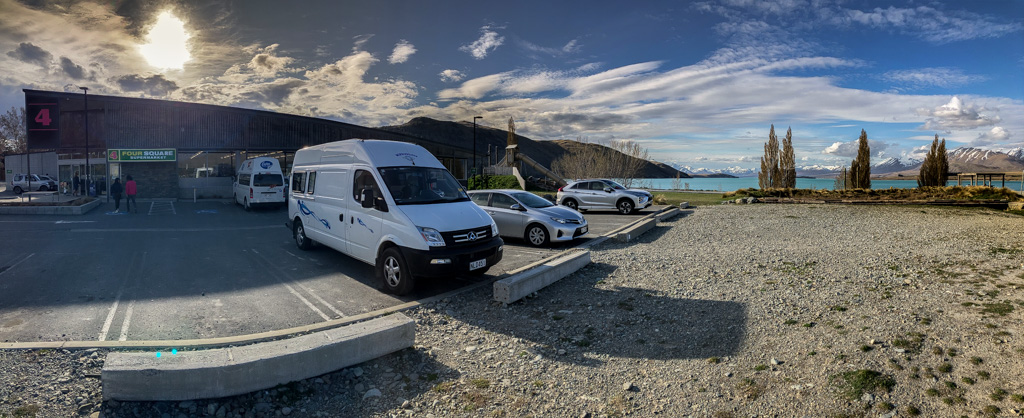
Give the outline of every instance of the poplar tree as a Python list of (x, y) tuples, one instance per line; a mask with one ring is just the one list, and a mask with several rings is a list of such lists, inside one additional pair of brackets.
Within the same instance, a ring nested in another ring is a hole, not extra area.
[(783, 141), (782, 153), (780, 163), (780, 170), (781, 176), (780, 187), (785, 188), (795, 188), (796, 184), (796, 177), (795, 156), (792, 144), (792, 133), (791, 128), (788, 128), (786, 136)]
[(944, 137), (940, 142), (937, 133), (930, 150), (926, 156), (919, 173), (918, 181), (919, 187), (929, 187), (944, 186), (948, 175), (948, 161), (946, 156), (945, 143)]
[(862, 129), (859, 141), (858, 155), (852, 162), (849, 172), (849, 176), (852, 184), (852, 188), (870, 189), (871, 185), (870, 178), (870, 151), (866, 131)]
[(781, 178), (779, 148), (778, 140), (774, 130), (774, 126), (772, 123), (768, 141), (764, 146), (765, 153), (761, 160), (761, 170), (758, 176), (759, 184), (759, 189), (780, 188)]

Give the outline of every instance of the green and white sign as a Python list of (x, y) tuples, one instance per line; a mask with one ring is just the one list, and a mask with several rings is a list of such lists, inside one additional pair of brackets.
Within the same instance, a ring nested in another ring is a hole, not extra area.
[(107, 158), (109, 162), (174, 162), (177, 160), (176, 153), (176, 149), (107, 149)]

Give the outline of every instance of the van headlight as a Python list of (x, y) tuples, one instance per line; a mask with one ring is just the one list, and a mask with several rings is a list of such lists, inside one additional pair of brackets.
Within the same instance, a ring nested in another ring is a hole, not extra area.
[(445, 243), (443, 238), (440, 232), (435, 229), (431, 228), (417, 227), (418, 230), (423, 238), (426, 242), (429, 247), (444, 247)]
[(499, 234), (498, 228), (495, 222), (492, 219), (491, 227), (492, 237), (497, 237)]

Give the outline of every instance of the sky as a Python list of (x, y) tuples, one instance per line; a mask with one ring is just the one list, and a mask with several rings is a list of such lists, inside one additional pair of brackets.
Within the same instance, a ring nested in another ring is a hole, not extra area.
[(1006, 150), (1024, 146), (1024, 0), (942, 1), (768, 0), (650, 1), (369, 1), (96, 1), (0, 0), (0, 112), (24, 104), (23, 88), (75, 92), (85, 85), (91, 94), (152, 98), (258, 109), (330, 119), (368, 126), (398, 125), (420, 116), (459, 122), (482, 116), (478, 123), (504, 130), (512, 117), (518, 133), (537, 140), (578, 139), (602, 143), (625, 140), (641, 143), (654, 159), (695, 170), (738, 172), (758, 169), (772, 124), (780, 140), (790, 128), (799, 167), (838, 166), (851, 162), (861, 130), (867, 131), (874, 164), (890, 157), (921, 159), (937, 133), (948, 146)]

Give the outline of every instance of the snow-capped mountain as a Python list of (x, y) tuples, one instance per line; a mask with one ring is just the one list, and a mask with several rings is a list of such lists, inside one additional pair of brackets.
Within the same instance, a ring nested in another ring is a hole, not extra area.
[(828, 177), (837, 175), (842, 166), (813, 165), (805, 166), (797, 167), (797, 176), (804, 177)]
[(873, 165), (871, 169), (871, 174), (874, 175), (886, 174), (900, 172), (920, 167), (921, 161), (916, 159), (908, 158), (906, 162), (897, 157), (890, 157)]
[(1024, 152), (1020, 147), (1005, 152), (968, 147), (961, 147), (948, 152), (949, 168), (950, 172), (1011, 172), (1024, 170)]
[(694, 175), (702, 175), (700, 176), (708, 175), (725, 174), (738, 177), (747, 177), (756, 175), (757, 170), (752, 168), (743, 168), (738, 166), (719, 169), (710, 169), (702, 167), (694, 168), (690, 166), (680, 166), (672, 165), (676, 168), (681, 171)]

